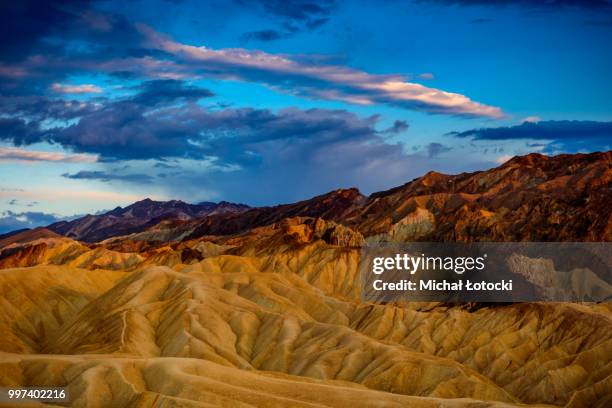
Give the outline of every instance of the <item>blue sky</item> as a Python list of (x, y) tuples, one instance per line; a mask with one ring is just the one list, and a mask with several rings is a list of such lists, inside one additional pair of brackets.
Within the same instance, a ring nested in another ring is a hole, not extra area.
[(303, 0), (167, 1), (132, 1), (24, 2), (0, 5), (2, 39), (0, 61), (0, 231), (43, 224), (57, 218), (114, 208), (146, 197), (193, 202), (227, 200), (261, 206), (298, 200), (343, 187), (359, 187), (365, 194), (402, 184), (431, 170), (452, 173), (490, 168), (515, 155), (537, 151), (549, 154), (610, 150), (612, 111), (612, 7), (607, 0), (533, 2), (521, 0), (326, 1)]

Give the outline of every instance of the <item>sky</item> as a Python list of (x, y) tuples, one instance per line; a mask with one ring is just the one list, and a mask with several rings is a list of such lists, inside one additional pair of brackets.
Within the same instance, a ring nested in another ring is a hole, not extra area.
[(484, 170), (501, 164), (516, 155), (538, 152), (548, 155), (611, 150), (612, 134), (612, 3), (608, 0), (500, 0), (386, 0), (377, 2), (340, 0), (120, 1), (50, 1), (1, 2), (0, 12), (0, 232), (48, 224), (57, 220), (112, 209), (148, 197), (159, 200), (179, 199), (191, 203), (226, 200), (257, 206), (298, 201), (339, 188), (357, 187), (366, 194), (401, 185), (432, 170), (447, 173)]

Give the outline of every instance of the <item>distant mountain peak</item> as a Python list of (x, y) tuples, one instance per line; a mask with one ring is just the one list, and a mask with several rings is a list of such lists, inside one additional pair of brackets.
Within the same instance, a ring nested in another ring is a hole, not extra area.
[(48, 227), (51, 231), (76, 239), (89, 242), (100, 241), (113, 236), (128, 234), (141, 231), (166, 219), (189, 220), (200, 218), (212, 214), (229, 213), (246, 211), (249, 207), (243, 204), (236, 204), (227, 202), (190, 204), (180, 200), (156, 201), (149, 198), (145, 198), (125, 207), (118, 207), (106, 213), (95, 215), (89, 215), (67, 222), (54, 223)]

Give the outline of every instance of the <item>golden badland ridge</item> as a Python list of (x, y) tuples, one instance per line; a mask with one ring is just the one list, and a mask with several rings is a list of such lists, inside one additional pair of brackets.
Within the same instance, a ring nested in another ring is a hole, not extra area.
[[(400, 187), (366, 197), (354, 189), (340, 190), (298, 203), (257, 209), (227, 203), (221, 208), (188, 208), (174, 201), (169, 212), (150, 200), (103, 215), (0, 237), (0, 386), (59, 386), (69, 388), (70, 406), (89, 407), (332, 406), (337, 407), (489, 407), (524, 406), (608, 407), (612, 405), (612, 304), (530, 303), (489, 305), (424, 303), (376, 304), (361, 301), (358, 273), (360, 245), (388, 237), (401, 241), (612, 241), (612, 152), (577, 155), (517, 157), (494, 170), (451, 176), (431, 172)], [(121, 224), (120, 235), (108, 236), (114, 222)]]

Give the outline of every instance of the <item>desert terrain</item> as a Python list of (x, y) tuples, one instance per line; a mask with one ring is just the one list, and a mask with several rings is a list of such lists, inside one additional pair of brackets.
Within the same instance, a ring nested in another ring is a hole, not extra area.
[(355, 189), (343, 189), (297, 203), (257, 208), (228, 203), (191, 204), (146, 200), (102, 214), (0, 236), (0, 385), (8, 387), (29, 386), (68, 387), (71, 402), (56, 404), (78, 407), (316, 407), (507, 407), (511, 406), (612, 407), (612, 303), (568, 303), (464, 304), (419, 303), (377, 304), (362, 301), (358, 275), (360, 246), (380, 240), (411, 241), (612, 241), (612, 152), (549, 157), (536, 154), (515, 158), (492, 170), (450, 176), (432, 172), (398, 187), (366, 196)]

